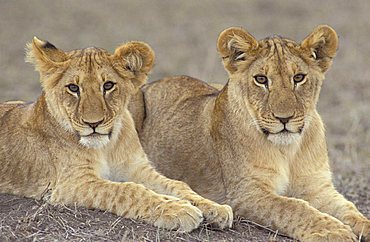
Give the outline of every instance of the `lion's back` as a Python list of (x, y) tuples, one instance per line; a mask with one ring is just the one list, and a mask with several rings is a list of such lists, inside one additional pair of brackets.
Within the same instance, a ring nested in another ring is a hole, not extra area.
[[(212, 198), (221, 203), (225, 197), (221, 185), (213, 182), (220, 179), (221, 174), (219, 168), (213, 169), (209, 169), (211, 163), (213, 167), (215, 158), (213, 154), (208, 152), (209, 148), (201, 149), (200, 146), (207, 146), (211, 144), (207, 138), (207, 131), (210, 125), (210, 116), (207, 115), (212, 102), (216, 98), (219, 91), (206, 83), (191, 77), (185, 76), (179, 76), (162, 79), (144, 86), (143, 90), (145, 111), (143, 124), (139, 134), (143, 146), (149, 158), (158, 170), (170, 178), (184, 181), (197, 192), (202, 193), (205, 197)], [(193, 168), (196, 163), (196, 169)]]
[(171, 127), (170, 135), (180, 141), (181, 140), (187, 139), (188, 134), (193, 133), (193, 125), (195, 120), (201, 121), (205, 125), (207, 117), (205, 111), (210, 100), (216, 97), (219, 91), (206, 83), (194, 78), (187, 76), (178, 76), (174, 77), (170, 77), (159, 80), (144, 86), (142, 89), (143, 97), (144, 117), (141, 126), (152, 127), (143, 132), (151, 137), (164, 137), (160, 133), (161, 130), (166, 130)]
[(18, 109), (26, 106), (26, 104), (22, 101), (8, 101), (10, 102), (0, 103), (0, 122), (3, 130), (8, 127), (8, 126), (19, 122), (15, 122), (16, 120), (19, 121), (19, 120), (21, 113), (20, 109)]
[(205, 96), (214, 95), (218, 93), (217, 89), (198, 79), (188, 76), (176, 76), (174, 77), (168, 77), (148, 84), (143, 87), (142, 90), (144, 94), (146, 105), (153, 106), (149, 109), (154, 110), (152, 109), (156, 107), (165, 108), (173, 107), (174, 104), (186, 101), (194, 100), (198, 100)]
[[(33, 103), (25, 103), (21, 101), (13, 101), (0, 104), (0, 148), (0, 165), (3, 169), (0, 169), (0, 193), (8, 193), (30, 197), (39, 197), (34, 194), (41, 194), (50, 181), (45, 175), (51, 172), (53, 168), (51, 166), (53, 158), (50, 153), (50, 148), (41, 143), (49, 138), (45, 135), (32, 129), (32, 123), (28, 120), (30, 112), (33, 108)], [(52, 142), (48, 140), (48, 145), (53, 146)]]

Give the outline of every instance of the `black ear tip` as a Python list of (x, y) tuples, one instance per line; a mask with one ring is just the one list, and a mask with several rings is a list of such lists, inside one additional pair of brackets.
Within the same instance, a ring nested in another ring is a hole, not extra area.
[(46, 42), (43, 46), (43, 48), (53, 49), (57, 49), (54, 45), (47, 41)]

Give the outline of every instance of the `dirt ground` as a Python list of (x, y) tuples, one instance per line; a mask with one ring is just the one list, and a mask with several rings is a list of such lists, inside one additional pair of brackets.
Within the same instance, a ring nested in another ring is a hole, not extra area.
[[(286, 0), (282, 1), (238, 1), (234, 0), (216, 1), (175, 1), (171, 0), (153, 1), (109, 1), (87, 0), (75, 1), (71, 0), (57, 1), (42, 0), (24, 1), (12, 1), (0, 0), (0, 101), (21, 99), (27, 101), (35, 100), (40, 93), (38, 75), (29, 64), (24, 63), (24, 47), (35, 35), (43, 39), (47, 39), (58, 47), (67, 50), (92, 46), (102, 47), (111, 51), (122, 42), (130, 40), (142, 40), (150, 44), (156, 52), (156, 65), (149, 79), (154, 80), (165, 76), (186, 74), (208, 81), (225, 83), (227, 78), (216, 51), (216, 39), (220, 31), (229, 26), (242, 26), (256, 37), (261, 38), (274, 34), (286, 36), (296, 40), (301, 40), (318, 24), (328, 24), (335, 28), (340, 38), (340, 46), (338, 54), (324, 84), (319, 103), (319, 110), (326, 124), (328, 145), (336, 187), (349, 199), (369, 218), (370, 214), (370, 68), (370, 1), (323, 0), (301, 1)], [(124, 219), (104, 212), (72, 207), (52, 206), (43, 202), (1, 194), (0, 199), (0, 241), (206, 241), (292, 241), (244, 220), (237, 220), (233, 229), (220, 231), (205, 225), (189, 234), (182, 234), (160, 230), (141, 222)]]

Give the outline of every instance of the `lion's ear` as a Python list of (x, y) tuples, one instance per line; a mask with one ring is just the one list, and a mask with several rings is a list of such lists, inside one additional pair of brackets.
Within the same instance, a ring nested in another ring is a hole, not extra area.
[(338, 46), (338, 37), (334, 29), (329, 26), (325, 25), (320, 25), (314, 29), (312, 33), (307, 36), (301, 43), (301, 47), (306, 50), (307, 50), (310, 55), (312, 59), (314, 59), (323, 72), (326, 72), (329, 68), (336, 53)]
[(258, 47), (258, 41), (250, 34), (242, 28), (236, 27), (231, 27), (221, 32), (218, 38), (217, 47), (218, 51), (223, 59), (223, 63), (226, 69), (231, 73), (236, 72), (238, 68), (237, 63), (245, 60), (250, 56), (254, 56)]
[(26, 61), (30, 63), (34, 64), (36, 70), (40, 72), (41, 75), (48, 74), (55, 71), (59, 67), (67, 60), (67, 56), (65, 52), (57, 48), (52, 44), (47, 41), (40, 40), (36, 36), (31, 43), (27, 44), (26, 51)]
[(155, 57), (154, 52), (151, 47), (147, 44), (143, 42), (136, 41), (132, 41), (119, 46), (115, 51), (113, 57), (115, 64), (113, 65), (119, 73), (125, 73), (130, 72), (133, 76), (132, 81), (135, 86), (139, 87), (144, 84), (147, 78), (147, 75), (151, 70), (153, 66)]

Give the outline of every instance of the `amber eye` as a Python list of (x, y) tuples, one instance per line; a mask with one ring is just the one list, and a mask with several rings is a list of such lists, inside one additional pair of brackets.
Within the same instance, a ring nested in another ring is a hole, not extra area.
[(108, 91), (112, 89), (114, 86), (116, 84), (110, 81), (108, 81), (104, 83), (103, 87), (104, 91)]
[(266, 85), (268, 84), (268, 78), (266, 76), (262, 75), (257, 75), (255, 76), (254, 77), (255, 81), (259, 84)]
[(296, 84), (302, 82), (305, 78), (306, 75), (304, 74), (296, 74), (293, 78), (294, 83)]
[(67, 87), (71, 92), (75, 93), (79, 93), (79, 86), (78, 86), (74, 84), (69, 84), (68, 86), (67, 84)]

